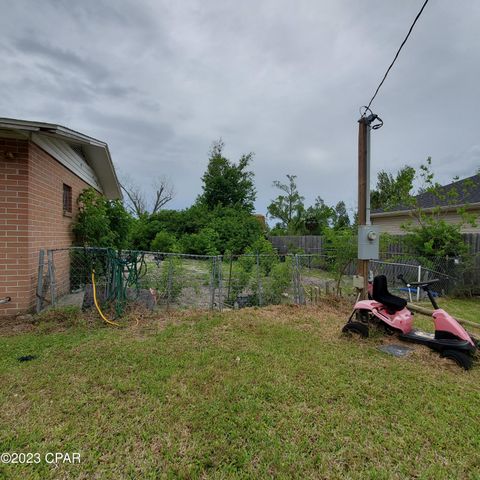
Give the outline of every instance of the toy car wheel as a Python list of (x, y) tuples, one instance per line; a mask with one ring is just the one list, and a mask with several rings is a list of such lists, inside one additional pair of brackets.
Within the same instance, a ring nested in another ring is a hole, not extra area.
[(368, 323), (369, 319), (369, 311), (365, 309), (359, 309), (361, 310), (357, 310), (356, 313), (355, 317), (358, 322), (367, 323)]
[(464, 369), (468, 370), (472, 367), (473, 361), (469, 355), (464, 353), (457, 350), (451, 350), (447, 349), (449, 350), (444, 350), (441, 354), (442, 358), (447, 358), (454, 361), (458, 365)]
[(363, 338), (367, 338), (369, 335), (369, 330), (367, 325), (363, 323), (357, 322), (349, 322), (343, 327), (342, 331), (344, 334), (353, 335), (357, 335)]
[(383, 325), (384, 329), (386, 335), (391, 336), (395, 335), (397, 332), (396, 330), (388, 325), (385, 324)]

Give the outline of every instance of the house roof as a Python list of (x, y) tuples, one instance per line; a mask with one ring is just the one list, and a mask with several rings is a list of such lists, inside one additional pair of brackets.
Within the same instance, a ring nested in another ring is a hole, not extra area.
[(81, 146), (86, 161), (89, 166), (94, 171), (100, 185), (102, 191), (107, 198), (112, 199), (122, 199), (122, 194), (120, 186), (111, 157), (107, 143), (60, 125), (49, 123), (23, 120), (8, 118), (0, 118), (0, 130), (6, 130), (13, 131), (29, 138), (35, 138), (35, 136), (55, 138), (66, 142), (71, 146)]
[[(425, 210), (441, 207), (443, 209), (450, 209), (465, 206), (476, 206), (480, 207), (480, 173), (438, 188), (438, 195), (430, 192), (423, 193), (414, 197), (415, 201), (415, 208), (421, 208)], [(398, 215), (412, 210), (412, 206), (404, 205), (399, 205), (388, 210), (378, 209), (372, 210), (371, 217), (380, 216), (389, 216)]]

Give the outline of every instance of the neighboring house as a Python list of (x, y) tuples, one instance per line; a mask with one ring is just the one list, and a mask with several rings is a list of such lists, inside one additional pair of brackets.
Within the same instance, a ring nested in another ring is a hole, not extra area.
[[(441, 217), (448, 223), (457, 224), (462, 221), (461, 215), (457, 212), (460, 208), (464, 208), (470, 213), (479, 218), (480, 212), (480, 175), (477, 175), (440, 187), (438, 197), (431, 193), (424, 193), (415, 197), (417, 207), (420, 207), (424, 213), (431, 212), (440, 207)], [(418, 222), (412, 215), (412, 211), (411, 207), (399, 206), (387, 211), (377, 210), (371, 212), (371, 220), (372, 224), (379, 226), (381, 231), (395, 235), (403, 235), (407, 232), (400, 227), (407, 222), (411, 221), (418, 224)], [(480, 233), (480, 222), (475, 226), (466, 223), (462, 229), (462, 233)]]
[[(0, 304), (0, 317), (30, 310), (35, 306), (39, 250), (51, 248), (65, 248), (73, 245), (72, 224), (78, 209), (76, 200), (83, 189), (92, 187), (110, 199), (121, 198), (121, 192), (107, 144), (98, 140), (59, 125), (4, 118), (0, 118), (0, 298), (10, 296), (13, 300), (7, 304)], [(56, 269), (69, 269), (69, 255), (65, 255), (64, 265), (56, 265)]]

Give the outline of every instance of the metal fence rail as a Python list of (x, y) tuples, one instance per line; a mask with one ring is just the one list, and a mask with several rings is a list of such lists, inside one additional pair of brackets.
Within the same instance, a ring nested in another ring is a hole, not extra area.
[[(355, 295), (351, 277), (355, 272), (355, 261), (348, 265), (341, 280), (335, 270), (335, 252), (326, 252), (322, 254), (253, 254), (218, 256), (193, 255), (153, 252), (113, 252), (127, 263), (134, 261), (134, 268), (125, 266), (115, 275), (120, 275), (127, 285), (123, 293), (125, 301), (142, 303), (150, 308), (188, 308), (218, 310), (277, 304), (306, 304), (318, 302), (320, 297), (331, 294), (344, 295)], [(56, 306), (74, 304), (87, 308), (93, 305), (92, 271), (95, 270), (96, 292), (101, 302), (106, 303), (115, 289), (112, 266), (110, 262), (111, 249), (73, 247), (66, 249), (41, 250), (39, 256), (37, 295), (37, 312), (50, 305)], [(416, 290), (409, 291), (396, 277), (401, 273), (409, 282), (437, 278), (441, 281), (435, 287), (437, 294), (470, 293), (479, 290), (480, 256), (469, 257), (465, 259), (435, 259), (423, 264), (416, 259), (389, 254), (376, 261), (371, 261), (370, 268), (372, 275), (385, 274), (391, 288), (401, 295), (419, 300), (423, 292)]]

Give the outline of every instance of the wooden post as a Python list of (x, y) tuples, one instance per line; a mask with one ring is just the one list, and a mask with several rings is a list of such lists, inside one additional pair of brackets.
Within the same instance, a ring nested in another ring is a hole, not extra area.
[(38, 313), (42, 310), (43, 306), (43, 294), (44, 296), (43, 287), (43, 280), (44, 260), (44, 256), (45, 252), (42, 248), (39, 252), (38, 275), (37, 281), (36, 304), (36, 313)]
[[(368, 139), (370, 126), (367, 117), (363, 116), (359, 121), (358, 146), (358, 225), (366, 225), (369, 220), (367, 217), (367, 196), (369, 191), (368, 178)], [(361, 299), (366, 299), (368, 295), (368, 268), (369, 264), (368, 260), (357, 260), (357, 274), (363, 277), (363, 288), (360, 294)]]
[(51, 296), (51, 305), (54, 306), (56, 305), (56, 284), (55, 271), (54, 258), (54, 254), (53, 250), (48, 250), (47, 252), (48, 264), (48, 268), (49, 280)]
[[(412, 311), (415, 312), (431, 317), (434, 312), (433, 310), (420, 306), (413, 304), (409, 302), (408, 304), (407, 302), (407, 308)], [(480, 323), (467, 320), (458, 317), (454, 317), (457, 322), (465, 326), (467, 326), (475, 328), (480, 329)]]

